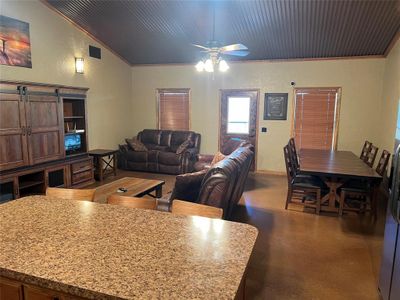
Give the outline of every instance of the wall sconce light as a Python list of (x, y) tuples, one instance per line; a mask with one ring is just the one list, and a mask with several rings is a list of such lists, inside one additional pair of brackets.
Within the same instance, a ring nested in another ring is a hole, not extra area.
[(83, 74), (84, 72), (84, 60), (85, 59), (76, 57), (75, 60), (75, 65), (76, 73), (78, 73)]

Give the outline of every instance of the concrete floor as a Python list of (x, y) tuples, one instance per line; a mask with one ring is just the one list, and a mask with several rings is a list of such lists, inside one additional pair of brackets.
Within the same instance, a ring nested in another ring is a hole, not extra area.
[[(302, 207), (290, 206), (288, 210), (284, 209), (287, 187), (286, 177), (273, 175), (259, 174), (250, 174), (242, 201), (235, 212), (233, 220), (250, 224), (258, 228), (259, 236), (249, 266), (246, 285), (246, 299), (379, 299), (377, 289), (384, 224), (384, 210), (385, 204), (381, 203), (380, 213), (377, 223), (368, 215), (359, 215), (351, 213), (340, 218), (333, 214), (326, 214), (316, 215), (311, 211), (303, 211)], [(117, 178), (128, 176), (135, 177), (164, 179), (166, 182), (164, 194), (172, 190), (175, 176), (158, 174), (120, 171)], [(117, 179), (110, 177), (106, 182)]]

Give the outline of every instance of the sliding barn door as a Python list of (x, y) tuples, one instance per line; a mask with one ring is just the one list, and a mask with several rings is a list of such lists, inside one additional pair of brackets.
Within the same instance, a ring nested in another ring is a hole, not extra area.
[(26, 135), (25, 112), (24, 108), (25, 104), (18, 88), (16, 85), (1, 84), (0, 89), (0, 170), (5, 170), (25, 166), (29, 164), (28, 149)]
[(62, 104), (54, 88), (40, 88), (40, 89), (28, 87), (26, 98), (26, 115), (28, 128), (27, 130), (29, 150), (30, 163), (34, 164), (65, 158), (63, 125), (62, 110)]

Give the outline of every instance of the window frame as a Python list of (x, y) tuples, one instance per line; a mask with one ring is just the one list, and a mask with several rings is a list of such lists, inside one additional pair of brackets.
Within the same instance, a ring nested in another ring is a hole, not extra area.
[(291, 122), (291, 130), (290, 137), (295, 138), (296, 114), (296, 90), (309, 89), (317, 89), (321, 90), (328, 89), (336, 89), (337, 91), (336, 103), (334, 119), (334, 124), (332, 138), (332, 144), (331, 151), (336, 151), (338, 142), (339, 132), (340, 111), (341, 107), (341, 101), (342, 87), (294, 87), (292, 90), (292, 100), (291, 117), (292, 115)]
[[(164, 130), (160, 128), (160, 112), (161, 114), (160, 107), (160, 93), (187, 93), (188, 95), (188, 129), (186, 130), (190, 131), (191, 129), (191, 89), (189, 88), (156, 88), (156, 109), (157, 121), (156, 128), (159, 130)], [(184, 130), (182, 129), (175, 129), (178, 130)]]

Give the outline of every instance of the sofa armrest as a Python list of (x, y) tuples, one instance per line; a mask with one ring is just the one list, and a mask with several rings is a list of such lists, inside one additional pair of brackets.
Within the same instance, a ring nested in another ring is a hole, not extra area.
[(128, 152), (129, 150), (129, 148), (127, 144), (122, 144), (124, 145), (119, 145), (119, 150), (122, 152)]
[(195, 158), (196, 160), (198, 153), (198, 149), (194, 148), (187, 148), (184, 153), (187, 155), (188, 155), (189, 158)]
[(212, 159), (213, 161), (214, 155), (208, 154), (198, 154), (197, 159), (198, 157), (198, 162), (205, 163), (211, 163)]

